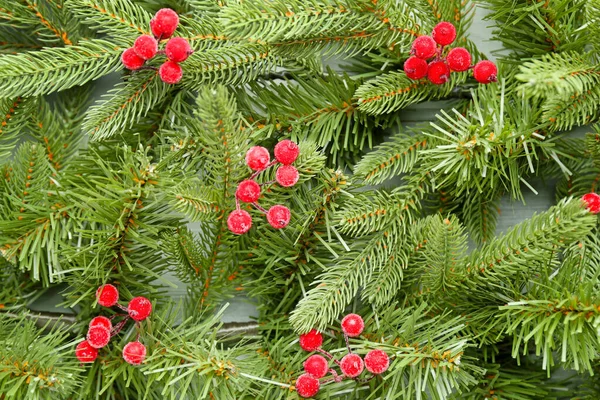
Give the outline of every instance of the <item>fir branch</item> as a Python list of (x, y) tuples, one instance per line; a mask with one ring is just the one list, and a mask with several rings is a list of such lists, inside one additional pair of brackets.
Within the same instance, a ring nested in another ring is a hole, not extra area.
[(465, 196), (463, 209), (461, 215), (461, 220), (468, 230), (471, 238), (479, 245), (483, 244), (491, 240), (495, 237), (497, 222), (499, 214), (499, 203), (501, 195), (490, 193), (474, 193)]
[(172, 190), (173, 198), (172, 202), (175, 208), (188, 216), (191, 221), (213, 221), (222, 215), (222, 210), (216, 201), (218, 197), (212, 188), (204, 186), (199, 182), (182, 182), (182, 184)]
[(152, 15), (141, 7), (133, 2), (129, 0), (66, 0), (66, 7), (85, 24), (89, 25), (92, 29), (96, 29), (100, 33), (105, 33), (124, 44), (129, 42), (134, 38), (142, 34), (149, 34), (149, 25)]
[(2, 120), (0, 123), (0, 160), (4, 160), (8, 158), (15, 149), (21, 136), (28, 131), (28, 126), (31, 114), (35, 108), (36, 99), (25, 99), (20, 96), (15, 98), (8, 98), (0, 100), (0, 115)]

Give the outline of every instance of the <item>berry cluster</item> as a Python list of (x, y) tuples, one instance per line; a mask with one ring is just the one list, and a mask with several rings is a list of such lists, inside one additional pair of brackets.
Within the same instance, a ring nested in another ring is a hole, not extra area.
[(243, 181), (239, 184), (235, 194), (236, 198), (236, 210), (230, 213), (227, 222), (229, 230), (236, 234), (243, 234), (249, 231), (252, 225), (252, 218), (248, 212), (240, 208), (239, 202), (250, 203), (266, 215), (268, 223), (275, 229), (280, 229), (285, 227), (290, 223), (291, 213), (289, 209), (282, 205), (274, 205), (268, 211), (261, 207), (257, 202), (261, 194), (261, 186), (272, 184), (275, 181), (259, 184), (254, 180), (261, 172), (274, 165), (281, 164), (276, 171), (276, 183), (284, 187), (293, 187), (299, 179), (299, 172), (292, 164), (297, 158), (299, 154), (299, 148), (297, 144), (289, 140), (283, 140), (274, 147), (275, 160), (271, 161), (269, 152), (265, 147), (255, 146), (248, 150), (245, 160), (247, 165), (255, 172), (248, 179)]
[(178, 26), (179, 20), (178, 14), (170, 8), (165, 8), (158, 11), (150, 22), (150, 27), (154, 36), (145, 34), (138, 37), (135, 41), (133, 47), (125, 50), (121, 56), (121, 60), (125, 67), (130, 70), (151, 69), (156, 69), (155, 67), (145, 66), (146, 61), (152, 59), (158, 54), (165, 54), (168, 59), (162, 64), (158, 70), (161, 80), (168, 84), (176, 84), (182, 79), (183, 71), (179, 64), (187, 59), (193, 52), (189, 43), (186, 39), (179, 37), (175, 37), (169, 40), (166, 45), (164, 50), (159, 50), (158, 47), (160, 41), (171, 37)]
[[(479, 83), (488, 84), (497, 80), (497, 67), (493, 62), (486, 60), (478, 62), (475, 66), (471, 65), (472, 59), (471, 55), (467, 49), (460, 47), (452, 48), (444, 57), (444, 47), (453, 43), (456, 38), (456, 29), (450, 22), (439, 22), (434, 28), (431, 36), (424, 35), (416, 38), (412, 44), (411, 55), (404, 64), (404, 72), (410, 79), (417, 80), (427, 77), (428, 80), (434, 84), (439, 85), (446, 83), (450, 78), (451, 72), (463, 72), (473, 68), (473, 76)], [(428, 64), (427, 60), (435, 56)]]
[[(363, 359), (357, 354), (352, 352), (349, 345), (348, 337), (358, 337), (362, 332), (365, 326), (362, 317), (356, 314), (348, 314), (342, 319), (341, 324), (348, 352), (341, 360), (334, 359), (333, 355), (322, 349), (323, 337), (321, 333), (314, 330), (300, 336), (299, 341), (301, 348), (306, 351), (316, 351), (324, 355), (315, 354), (308, 357), (303, 365), (305, 373), (299, 376), (296, 381), (295, 389), (300, 396), (306, 398), (315, 396), (320, 389), (321, 384), (332, 382), (339, 382), (346, 378), (357, 380), (365, 368), (373, 375), (360, 381), (367, 382), (388, 369), (390, 363), (389, 356), (384, 351), (377, 349), (369, 351)], [(329, 367), (329, 362), (325, 357), (332, 361), (340, 368), (342, 375), (338, 374), (335, 369)], [(318, 380), (326, 376), (328, 372), (333, 376), (323, 381)]]
[[(127, 314), (116, 314), (109, 318), (102, 316), (95, 317), (90, 321), (86, 339), (78, 344), (75, 351), (76, 356), (80, 362), (85, 363), (94, 362), (98, 355), (98, 349), (107, 345), (112, 337), (118, 334), (130, 318), (138, 323), (148, 317), (152, 311), (152, 304), (146, 297), (136, 297), (131, 300), (126, 308), (118, 304), (119, 294), (117, 288), (110, 284), (106, 284), (97, 288), (96, 295), (97, 301), (101, 306), (108, 307), (117, 306)], [(143, 344), (139, 342), (139, 333), (136, 341), (130, 342), (125, 345), (122, 352), (123, 358), (126, 362), (132, 365), (139, 365), (144, 361), (146, 354), (146, 348)], [(115, 316), (123, 316), (126, 317), (113, 327), (112, 321)]]
[(597, 193), (591, 192), (593, 193), (584, 194), (586, 195), (582, 196), (582, 200), (586, 203), (587, 207), (587, 208), (591, 213), (596, 214), (600, 213), (600, 197)]

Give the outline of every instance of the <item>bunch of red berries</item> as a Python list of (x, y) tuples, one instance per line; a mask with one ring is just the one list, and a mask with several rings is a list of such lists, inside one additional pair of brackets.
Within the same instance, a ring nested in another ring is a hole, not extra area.
[[(348, 314), (342, 320), (341, 325), (347, 347), (348, 353), (340, 360), (334, 359), (333, 355), (322, 349), (323, 338), (321, 333), (314, 330), (300, 336), (299, 341), (301, 348), (307, 351), (316, 351), (324, 355), (315, 354), (308, 357), (303, 365), (305, 373), (298, 377), (295, 387), (297, 392), (301, 397), (307, 398), (317, 395), (321, 385), (331, 382), (339, 382), (347, 378), (353, 379), (365, 383), (386, 371), (389, 367), (390, 362), (389, 357), (384, 351), (377, 349), (369, 351), (363, 359), (357, 354), (351, 352), (348, 337), (358, 337), (364, 329), (364, 321), (358, 314)], [(358, 379), (365, 367), (372, 375), (363, 380)], [(325, 357), (332, 361), (340, 368), (342, 375), (338, 374), (335, 369), (329, 367), (329, 362)], [(321, 381), (319, 379), (325, 377), (328, 372), (333, 376)]]
[(150, 69), (157, 69), (154, 67), (144, 66), (146, 61), (152, 59), (158, 54), (165, 54), (168, 59), (162, 64), (158, 70), (161, 80), (168, 84), (176, 84), (182, 79), (183, 73), (180, 63), (186, 60), (193, 52), (189, 43), (186, 39), (179, 37), (175, 37), (169, 40), (166, 45), (164, 50), (159, 50), (158, 47), (160, 41), (171, 37), (178, 26), (179, 20), (178, 14), (170, 8), (165, 8), (158, 11), (150, 22), (150, 27), (154, 37), (146, 34), (139, 36), (135, 41), (133, 47), (125, 50), (121, 57), (122, 62), (126, 68), (131, 70)]
[[(429, 81), (437, 85), (445, 84), (450, 78), (451, 71), (456, 72), (462, 72), (472, 69), (474, 77), (479, 83), (488, 84), (497, 80), (497, 67), (493, 62), (486, 60), (478, 62), (475, 66), (471, 65), (472, 60), (471, 55), (467, 49), (460, 47), (452, 48), (444, 57), (444, 48), (454, 42), (456, 38), (456, 29), (450, 22), (439, 22), (434, 28), (431, 36), (424, 35), (416, 38), (412, 44), (411, 55), (404, 64), (404, 72), (410, 79), (417, 80), (427, 77)], [(427, 60), (435, 56), (434, 60), (428, 63)]]
[[(102, 316), (94, 317), (90, 322), (86, 339), (78, 344), (75, 351), (76, 356), (80, 362), (85, 363), (94, 362), (98, 355), (98, 349), (107, 345), (112, 337), (118, 334), (130, 318), (138, 323), (144, 320), (151, 314), (152, 308), (151, 302), (146, 297), (136, 297), (131, 300), (126, 308), (118, 304), (119, 294), (117, 288), (110, 284), (105, 284), (97, 289), (96, 294), (97, 301), (101, 306), (108, 307), (116, 306), (127, 313), (125, 314), (116, 314), (109, 318)], [(122, 352), (123, 357), (126, 362), (132, 365), (139, 365), (144, 361), (146, 354), (146, 348), (143, 344), (139, 342), (139, 333), (136, 341), (130, 342), (125, 345)], [(126, 317), (113, 327), (112, 320), (118, 316)]]
[[(252, 225), (252, 218), (248, 212), (240, 208), (239, 202), (249, 203), (265, 214), (268, 222), (273, 228), (278, 229), (284, 228), (290, 223), (291, 213), (289, 209), (282, 205), (274, 205), (268, 211), (261, 207), (257, 202), (261, 194), (261, 186), (268, 185), (276, 182), (285, 187), (293, 187), (299, 179), (299, 172), (292, 164), (297, 158), (299, 154), (299, 148), (297, 144), (289, 140), (283, 140), (274, 147), (275, 160), (271, 161), (269, 152), (265, 147), (255, 146), (248, 150), (246, 157), (246, 163), (254, 172), (249, 179), (243, 181), (239, 184), (235, 194), (236, 198), (236, 209), (230, 213), (227, 222), (229, 230), (236, 234), (243, 234), (249, 231)], [(276, 171), (276, 180), (260, 184), (254, 180), (263, 171), (276, 164), (281, 164)]]
[(596, 193), (592, 192), (582, 196), (582, 200), (584, 201), (587, 207), (587, 208), (591, 213), (596, 214), (600, 213), (600, 196)]

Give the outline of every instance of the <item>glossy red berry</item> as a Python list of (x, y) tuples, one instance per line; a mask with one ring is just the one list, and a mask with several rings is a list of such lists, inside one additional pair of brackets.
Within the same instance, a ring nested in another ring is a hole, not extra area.
[(417, 37), (414, 41), (412, 45), (411, 54), (417, 57), (422, 59), (426, 59), (430, 58), (435, 55), (437, 48), (436, 42), (434, 41), (432, 37), (425, 35)]
[(133, 342), (130, 342), (125, 345), (122, 353), (124, 360), (128, 363), (132, 365), (140, 365), (144, 361), (146, 354), (146, 347), (141, 343), (137, 341)]
[(404, 64), (404, 71), (408, 78), (416, 80), (423, 78), (427, 75), (427, 71), (428, 65), (426, 61), (422, 59), (415, 56), (412, 56), (408, 58)]
[(155, 56), (158, 50), (158, 44), (155, 38), (149, 35), (141, 35), (135, 40), (133, 48), (136, 54), (141, 58), (145, 60), (149, 60)]
[(303, 364), (305, 372), (311, 375), (316, 378), (320, 378), (325, 376), (329, 369), (328, 362), (323, 356), (315, 354), (310, 356)]
[(98, 349), (92, 347), (88, 341), (84, 340), (78, 344), (75, 350), (75, 354), (78, 360), (83, 363), (87, 363), (94, 362), (98, 355)]
[(300, 335), (299, 339), (299, 343), (302, 349), (306, 351), (313, 351), (320, 348), (323, 342), (323, 338), (322, 334), (314, 329), (313, 329), (307, 333)]
[(96, 296), (98, 304), (105, 307), (111, 307), (115, 305), (118, 301), (119, 295), (118, 291), (116, 287), (110, 284), (106, 284), (99, 287), (96, 292)]
[(341, 324), (342, 329), (345, 334), (350, 337), (356, 337), (360, 335), (364, 329), (365, 325), (362, 317), (356, 314), (348, 314), (342, 319)]
[(278, 142), (274, 149), (275, 158), (279, 162), (285, 165), (292, 164), (297, 158), (299, 154), (300, 150), (297, 144), (289, 140), (285, 140)]
[(318, 393), (320, 388), (320, 384), (319, 380), (308, 374), (302, 374), (297, 378), (295, 386), (297, 392), (301, 397), (306, 398), (313, 397)]
[(354, 353), (350, 353), (343, 357), (340, 363), (340, 368), (343, 374), (351, 378), (355, 378), (361, 374), (364, 368), (364, 363), (362, 359), (358, 354)]
[(462, 72), (468, 70), (471, 65), (472, 59), (470, 54), (468, 50), (462, 47), (458, 47), (452, 49), (448, 54), (446, 60), (450, 69), (457, 72)]
[(486, 84), (497, 81), (497, 68), (495, 64), (491, 61), (487, 60), (479, 61), (475, 66), (473, 70), (473, 76), (479, 83)]
[(162, 81), (168, 84), (177, 84), (181, 80), (183, 75), (183, 71), (180, 65), (172, 61), (166, 61), (160, 66), (159, 71), (159, 75)]
[(151, 314), (152, 310), (152, 306), (151, 301), (144, 297), (140, 296), (132, 299), (129, 303), (127, 309), (128, 309), (128, 313), (131, 318), (136, 321), (141, 321), (147, 318)]
[(178, 14), (174, 10), (167, 8), (163, 8), (158, 11), (155, 15), (150, 22), (150, 27), (153, 34), (156, 38), (166, 39), (172, 36), (178, 26), (179, 20)]
[(285, 228), (289, 223), (291, 218), (291, 214), (290, 210), (286, 207), (282, 205), (275, 205), (270, 208), (267, 213), (267, 219), (269, 224), (274, 228), (278, 229)]
[(591, 213), (596, 214), (600, 213), (600, 196), (596, 193), (589, 193), (582, 196), (582, 200), (587, 204), (587, 208)]
[(125, 67), (130, 70), (138, 70), (144, 65), (145, 61), (144, 59), (138, 56), (133, 48), (128, 48), (123, 52), (121, 57), (121, 61)]
[(290, 165), (282, 165), (277, 169), (276, 176), (276, 180), (281, 186), (286, 187), (292, 187), (298, 182), (299, 178), (299, 172), (294, 166)]
[(106, 317), (102, 316), (99, 316), (95, 317), (90, 321), (89, 326), (90, 328), (94, 326), (101, 326), (109, 330), (109, 331), (112, 330), (112, 323), (110, 319)]
[(229, 214), (227, 221), (228, 228), (232, 233), (237, 234), (243, 234), (249, 231), (252, 225), (252, 219), (250, 215), (247, 211), (243, 210), (235, 210)]
[(245, 157), (246, 163), (251, 169), (255, 171), (259, 171), (265, 169), (270, 162), (270, 156), (269, 152), (265, 147), (259, 146), (254, 146), (248, 150)]
[(168, 41), (165, 47), (165, 53), (169, 60), (176, 62), (182, 62), (186, 60), (192, 52), (191, 46), (187, 40), (183, 38), (179, 37), (175, 37)]
[(454, 25), (448, 22), (440, 22), (433, 28), (432, 36), (435, 42), (443, 46), (449, 45), (449, 44), (453, 43), (456, 37), (457, 33)]
[(101, 325), (97, 325), (89, 327), (86, 338), (91, 347), (97, 348), (101, 348), (105, 346), (109, 343), (111, 337), (110, 334), (110, 330), (105, 327)]
[(235, 194), (237, 199), (243, 202), (248, 203), (252, 203), (256, 202), (259, 198), (261, 193), (261, 189), (259, 184), (253, 180), (244, 180), (239, 184)]
[(450, 69), (446, 63), (442, 61), (434, 61), (429, 64), (428, 68), (427, 77), (429, 81), (437, 85), (440, 85), (445, 83), (449, 80), (450, 76)]
[(378, 350), (372, 350), (365, 356), (364, 361), (365, 366), (368, 371), (376, 375), (380, 374), (384, 372), (388, 369), (389, 365), (389, 357), (384, 351), (376, 349)]

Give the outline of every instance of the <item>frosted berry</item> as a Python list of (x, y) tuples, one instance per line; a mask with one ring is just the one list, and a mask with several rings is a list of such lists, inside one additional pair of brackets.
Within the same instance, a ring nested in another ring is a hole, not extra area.
[(105, 346), (109, 343), (111, 337), (110, 334), (110, 330), (105, 327), (101, 325), (90, 326), (86, 338), (91, 347), (97, 348), (101, 348)]
[(185, 39), (180, 37), (175, 37), (168, 41), (165, 47), (165, 53), (169, 60), (176, 62), (182, 62), (186, 60), (192, 52), (189, 42)]
[(158, 50), (158, 44), (155, 38), (149, 35), (141, 35), (135, 40), (133, 48), (136, 54), (141, 58), (145, 60), (152, 59), (156, 54)]
[(78, 360), (83, 363), (87, 363), (94, 362), (98, 355), (98, 349), (92, 347), (88, 341), (84, 340), (78, 344), (75, 350), (75, 354)]
[(179, 20), (178, 14), (174, 10), (167, 8), (163, 8), (158, 11), (155, 15), (150, 22), (150, 27), (152, 32), (156, 38), (166, 39), (172, 36), (178, 26)]
[(434, 61), (429, 64), (428, 68), (427, 77), (429, 81), (437, 85), (445, 84), (449, 79), (450, 75), (450, 69), (446, 63), (442, 61)]
[(596, 193), (589, 193), (582, 196), (582, 200), (586, 203), (587, 203), (587, 208), (591, 213), (596, 214), (600, 213), (600, 196)]
[(290, 210), (286, 207), (282, 205), (275, 205), (270, 208), (267, 213), (267, 218), (268, 222), (273, 228), (280, 229), (286, 227), (289, 223), (291, 218), (291, 214)]
[(159, 75), (162, 81), (168, 84), (177, 84), (181, 80), (183, 75), (183, 71), (180, 65), (172, 61), (167, 61), (161, 65), (159, 69)]
[(112, 323), (110, 319), (106, 317), (102, 316), (99, 316), (95, 317), (90, 321), (89, 326), (90, 328), (94, 326), (101, 326), (109, 330), (109, 331), (112, 330)]
[(239, 184), (235, 194), (237, 199), (243, 202), (248, 203), (252, 203), (256, 202), (259, 198), (261, 193), (261, 189), (259, 184), (253, 180), (244, 180)]
[(453, 24), (446, 22), (439, 22), (434, 28), (432, 32), (432, 36), (435, 42), (443, 46), (449, 45), (449, 44), (453, 43), (456, 37), (456, 30)]
[(316, 378), (324, 377), (327, 373), (329, 368), (328, 366), (328, 362), (323, 356), (315, 354), (310, 356), (303, 364), (305, 372)]
[(320, 388), (320, 384), (319, 380), (315, 378), (308, 374), (301, 374), (296, 381), (295, 387), (297, 392), (301, 397), (306, 398), (313, 397), (318, 393)]
[(243, 210), (235, 210), (230, 213), (227, 220), (227, 224), (230, 231), (235, 234), (243, 234), (249, 231), (252, 225), (252, 219), (250, 215), (247, 211)]
[(361, 374), (364, 368), (364, 363), (362, 359), (358, 354), (354, 353), (350, 353), (343, 357), (340, 363), (340, 367), (343, 374), (351, 378), (355, 378)]
[(277, 161), (285, 165), (292, 164), (297, 158), (299, 154), (299, 149), (298, 145), (290, 140), (285, 140), (278, 142), (274, 149), (275, 159), (276, 157)]
[(427, 71), (428, 65), (426, 61), (422, 59), (415, 56), (410, 56), (412, 57), (408, 58), (404, 64), (404, 71), (408, 78), (416, 80), (423, 78), (427, 75)]
[(136, 321), (141, 321), (147, 318), (151, 314), (152, 310), (152, 304), (147, 298), (139, 296), (141, 297), (136, 297), (131, 300), (128, 305), (127, 310), (128, 308), (128, 313), (131, 318)]
[(125, 345), (122, 352), (123, 358), (126, 362), (132, 365), (140, 365), (144, 361), (146, 354), (146, 348), (141, 342), (135, 341), (137, 342), (130, 342)]
[(462, 47), (458, 47), (452, 49), (448, 54), (446, 60), (450, 69), (453, 71), (462, 72), (468, 70), (471, 64), (472, 60), (471, 56), (468, 50)]
[(282, 165), (277, 169), (276, 176), (276, 180), (281, 186), (286, 187), (292, 187), (298, 182), (299, 178), (299, 172), (294, 166), (290, 165)]
[(314, 329), (313, 329), (307, 333), (300, 335), (299, 339), (299, 343), (302, 349), (306, 351), (313, 351), (321, 347), (323, 340), (322, 334)]
[(133, 48), (128, 48), (123, 52), (121, 57), (121, 61), (125, 67), (130, 70), (138, 70), (144, 65), (145, 61), (144, 59), (138, 56)]
[(118, 301), (119, 295), (118, 291), (116, 287), (110, 284), (105, 284), (97, 289), (96, 294), (97, 302), (102, 306), (107, 307), (111, 307), (115, 305)]
[(345, 334), (350, 337), (355, 337), (359, 336), (362, 332), (365, 326), (362, 317), (356, 314), (348, 314), (342, 319), (341, 324), (342, 329)]
[(245, 159), (246, 163), (252, 170), (257, 171), (265, 169), (270, 162), (270, 156), (269, 152), (265, 147), (259, 146), (254, 146), (247, 151)]
[(416, 38), (412, 45), (411, 53), (417, 57), (422, 59), (426, 59), (430, 58), (435, 55), (437, 48), (436, 42), (434, 41), (432, 37), (425, 35)]
[(477, 63), (473, 69), (473, 73), (474, 77), (479, 83), (486, 84), (493, 82), (496, 82), (497, 78), (497, 68), (495, 64), (491, 61), (487, 60), (484, 60)]
[(380, 374), (384, 372), (388, 369), (389, 365), (389, 357), (384, 351), (380, 350), (372, 350), (364, 357), (364, 363), (367, 370), (372, 373), (376, 375)]

